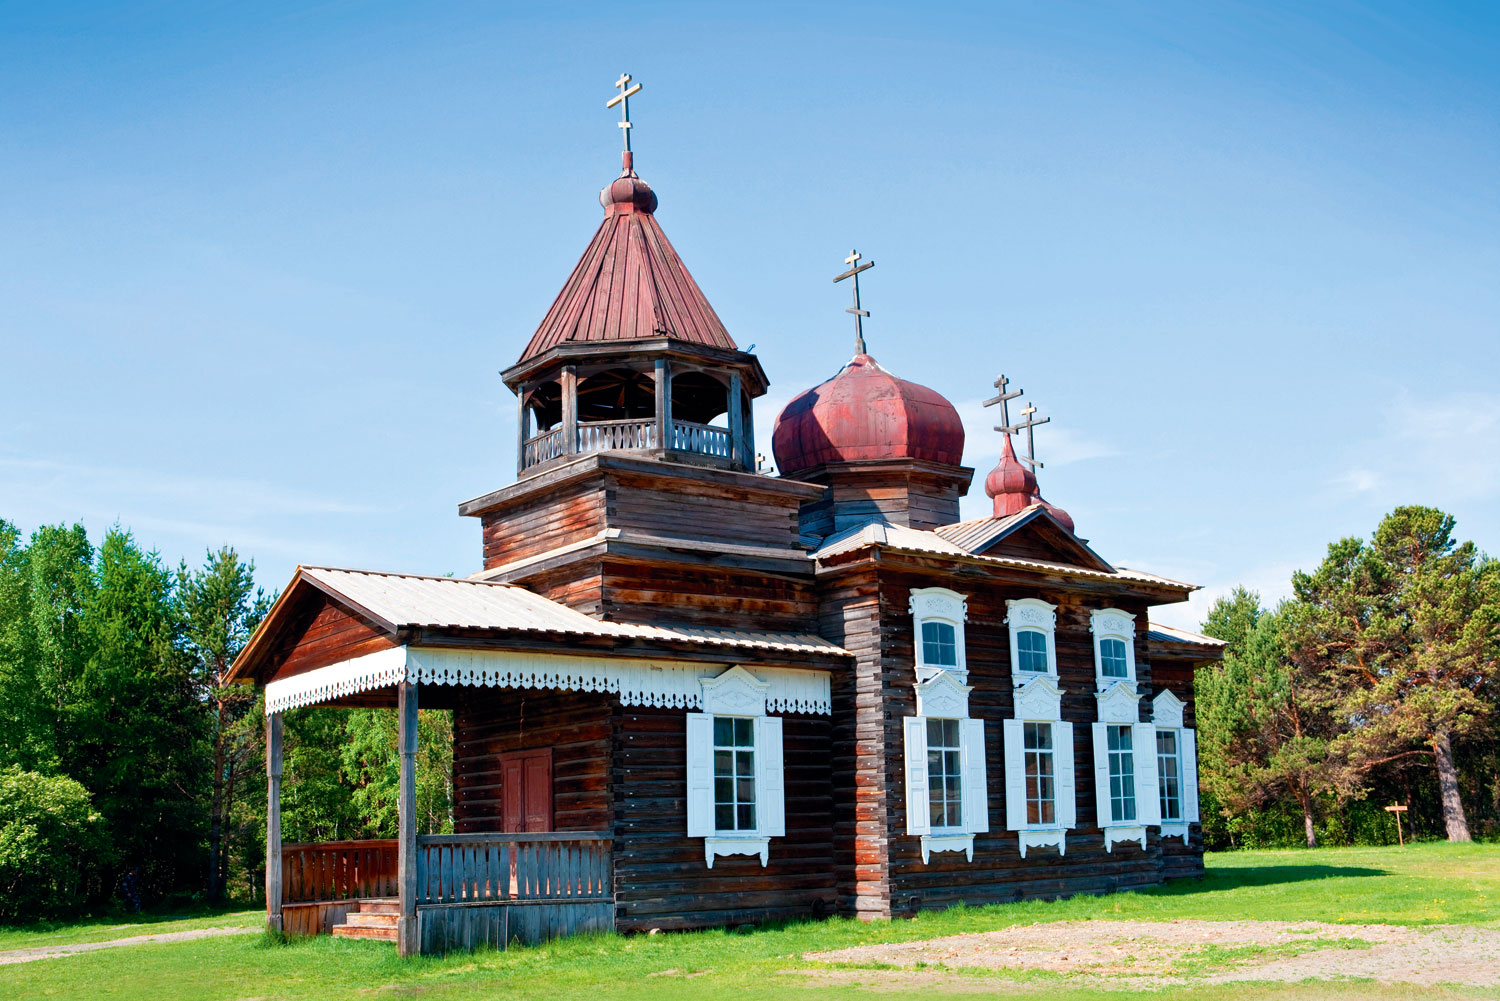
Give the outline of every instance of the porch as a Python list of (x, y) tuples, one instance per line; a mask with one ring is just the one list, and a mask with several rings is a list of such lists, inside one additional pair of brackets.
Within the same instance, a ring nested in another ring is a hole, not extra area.
[[(560, 832), (519, 834), (487, 833), (416, 836), (416, 950), (425, 955), (486, 946), (504, 949), (510, 942), (533, 943), (580, 932), (608, 930), (614, 928), (613, 868), (609, 833)], [(403, 904), (400, 893), (400, 839), (284, 844), (281, 849), (280, 929), (289, 934), (339, 936), (399, 942)], [(277, 924), (277, 909), (271, 908), (271, 923)]]

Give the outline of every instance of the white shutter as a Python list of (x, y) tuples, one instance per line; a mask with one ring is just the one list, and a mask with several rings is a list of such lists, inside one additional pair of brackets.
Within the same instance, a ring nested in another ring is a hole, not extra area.
[(1181, 729), (1179, 766), (1181, 781), (1183, 819), (1188, 822), (1200, 822), (1199, 809), (1199, 797), (1195, 730), (1190, 729)]
[(1002, 720), (1005, 777), (1006, 827), (1011, 830), (1022, 830), (1026, 825), (1026, 800), (1023, 722), (1015, 719)]
[(1100, 722), (1092, 723), (1094, 769), (1096, 790), (1096, 812), (1098, 826), (1102, 828), (1112, 823), (1107, 736), (1107, 724)]
[(962, 803), (962, 819), (964, 832), (971, 834), (988, 832), (988, 814), (989, 816), (984, 721), (979, 719), (965, 719), (960, 721), (962, 761), (961, 783)]
[(1054, 786), (1056, 798), (1055, 814), (1058, 826), (1065, 830), (1077, 827), (1076, 812), (1076, 785), (1074, 771), (1073, 725), (1065, 722), (1053, 722), (1053, 733), (1055, 782)]
[(783, 755), (782, 718), (763, 715), (755, 720), (756, 781), (759, 835), (771, 837), (785, 837), (785, 805)]
[(929, 804), (926, 737), (926, 717), (904, 717), (905, 746), (907, 834), (921, 835), (930, 833), (930, 808)]
[(1137, 822), (1144, 826), (1156, 826), (1161, 823), (1160, 808), (1159, 769), (1155, 735), (1156, 729), (1154, 723), (1135, 723), (1133, 727), (1133, 737), (1132, 741), (1134, 761)]
[(687, 713), (686, 756), (687, 790), (687, 833), (689, 837), (707, 837), (715, 835), (714, 814), (713, 766), (713, 716), (702, 713)]

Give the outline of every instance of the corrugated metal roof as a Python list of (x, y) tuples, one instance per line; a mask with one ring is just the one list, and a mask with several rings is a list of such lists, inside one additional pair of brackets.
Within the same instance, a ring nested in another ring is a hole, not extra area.
[(884, 523), (874, 523), (830, 535), (812, 555), (815, 559), (822, 560), (872, 545), (880, 545), (903, 551), (956, 555), (1012, 567), (1062, 573), (1102, 580), (1121, 579), (1195, 590), (1197, 586), (1146, 572), (1117, 567), (1111, 572), (1094, 570), (1066, 564), (1004, 556), (976, 555), (968, 552), (934, 532)]
[(815, 634), (789, 633), (707, 627), (653, 626), (600, 621), (518, 586), (463, 578), (448, 578), (319, 567), (300, 567), (298, 573), (396, 628), (466, 629), (558, 633), (585, 636), (663, 641), (824, 654), (848, 654), (841, 647)]
[(986, 517), (939, 527), (933, 530), (936, 535), (958, 546), (967, 553), (983, 549), (985, 545), (1002, 536), (1041, 509), (1038, 504), (1004, 518)]
[(1223, 647), (1227, 645), (1226, 641), (1212, 637), (1182, 629), (1157, 623), (1148, 623), (1148, 640), (1154, 640), (1166, 642), (1189, 643), (1214, 647)]

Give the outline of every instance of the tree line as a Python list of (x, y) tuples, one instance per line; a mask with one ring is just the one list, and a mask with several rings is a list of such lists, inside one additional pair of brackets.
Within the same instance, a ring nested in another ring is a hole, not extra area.
[[(179, 898), (254, 900), (262, 889), (266, 806), (263, 703), (258, 692), (225, 682), (231, 664), (273, 602), (254, 582), (254, 566), (228, 547), (209, 552), (201, 567), (170, 566), (117, 526), (94, 546), (82, 525), (44, 526), (25, 539), (13, 524), (0, 520), (0, 921)], [(305, 709), (286, 714), (282, 831), (289, 842), (395, 836), (398, 769), (393, 712), (376, 709)], [(427, 831), (451, 830), (451, 717), (424, 710), (420, 721), (419, 804)]]
[(1205, 840), (1210, 846), (1376, 842), (1395, 840), (1395, 820), (1383, 807), (1402, 804), (1416, 833), (1459, 841), (1500, 832), (1500, 563), (1455, 537), (1453, 516), (1429, 507), (1399, 507), (1380, 522), (1370, 539), (1346, 538), (1332, 543), (1317, 569), (1293, 574), (1291, 598), (1265, 609), (1257, 594), (1241, 588), (1214, 603), (1202, 631), (1228, 642), (1223, 663), (1198, 672), (1195, 685)]

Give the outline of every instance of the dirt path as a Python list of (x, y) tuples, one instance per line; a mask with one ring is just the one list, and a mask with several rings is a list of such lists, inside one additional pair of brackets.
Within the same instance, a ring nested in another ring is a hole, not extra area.
[[(913, 942), (863, 946), (805, 955), (812, 961), (878, 967), (856, 971), (866, 983), (886, 972), (900, 980), (938, 968), (999, 971), (1040, 970), (1079, 975), (1084, 980), (1136, 987), (1257, 980), (1288, 982), (1366, 978), (1390, 984), (1500, 986), (1500, 931), (1453, 925), (1416, 927), (1298, 922), (1181, 920), (1166, 922), (1106, 921), (1055, 922)], [(819, 975), (841, 980), (856, 970), (823, 970)]]
[(218, 936), (254, 933), (259, 932), (260, 928), (238, 927), (220, 927), (203, 929), (133, 936), (97, 942), (59, 945), (0, 951), (0, 965), (14, 964), (59, 957), (97, 950), (154, 943), (186, 941)]

